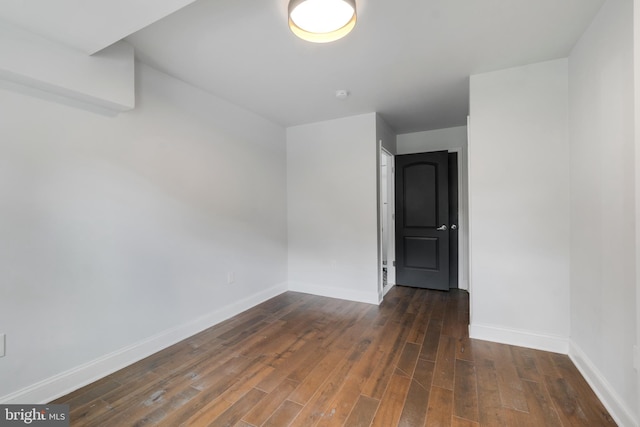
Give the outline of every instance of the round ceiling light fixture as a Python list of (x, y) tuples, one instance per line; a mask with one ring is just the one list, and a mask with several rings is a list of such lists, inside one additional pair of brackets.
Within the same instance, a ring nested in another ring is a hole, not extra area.
[(317, 43), (323, 43), (335, 41), (345, 36), (355, 27), (357, 18), (355, 0), (290, 0), (288, 8), (289, 16), (289, 26), (291, 30), (295, 35), (304, 40)]

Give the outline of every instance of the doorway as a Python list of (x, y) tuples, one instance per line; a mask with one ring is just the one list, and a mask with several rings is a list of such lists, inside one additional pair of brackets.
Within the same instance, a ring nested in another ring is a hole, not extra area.
[(458, 152), (439, 151), (435, 152), (401, 155), (395, 157), (396, 266), (396, 283), (402, 285), (447, 291), (451, 288), (458, 288), (458, 247)]
[(383, 296), (394, 285), (396, 280), (395, 265), (395, 228), (394, 224), (395, 220), (394, 185), (394, 156), (381, 146), (380, 153), (379, 188), (380, 246), (380, 269), (381, 295)]

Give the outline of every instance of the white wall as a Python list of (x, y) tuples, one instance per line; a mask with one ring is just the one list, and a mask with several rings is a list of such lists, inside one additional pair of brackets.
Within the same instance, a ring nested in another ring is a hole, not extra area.
[(132, 46), (125, 42), (119, 42), (92, 56), (68, 47), (56, 43), (0, 20), (0, 79), (21, 85), (43, 91), (47, 94), (55, 94), (77, 102), (86, 103), (118, 112), (132, 109), (135, 103), (134, 80), (134, 51)]
[(459, 289), (469, 289), (469, 266), (468, 255), (469, 251), (468, 242), (469, 237), (468, 216), (468, 155), (467, 126), (456, 127), (397, 135), (397, 154), (409, 154), (445, 150), (458, 153), (459, 177), (459, 240)]
[(6, 1), (1, 3), (0, 16), (4, 19), (30, 31), (86, 54), (94, 54), (135, 32), (173, 13), (195, 0), (111, 0), (107, 2), (92, 2), (90, 7), (75, 0), (57, 0), (54, 2), (37, 0), (26, 5), (22, 2)]
[(635, 229), (637, 225), (635, 214), (634, 163), (633, 8), (632, 1), (608, 1), (573, 50), (569, 58), (571, 157), (571, 356), (590, 382), (619, 417), (620, 425), (637, 425), (640, 418), (637, 405), (636, 374), (633, 368), (632, 348), (636, 340), (635, 271)]
[(380, 114), (376, 114), (376, 139), (387, 151), (393, 155), (395, 155), (397, 151), (397, 137), (395, 132), (388, 124)]
[(403, 134), (397, 135), (397, 154), (411, 154), (431, 151), (463, 149), (466, 151), (467, 145), (467, 126), (461, 126), (449, 128)]
[[(286, 176), (285, 129), (142, 65), (138, 64), (138, 108), (112, 118), (2, 89), (0, 97), (0, 333), (6, 333), (6, 356), (0, 359), (0, 402), (29, 402), (46, 401), (224, 319), (286, 289)], [(226, 284), (229, 271), (235, 272), (236, 283)]]
[[(636, 408), (640, 408), (640, 275), (637, 268), (640, 264), (640, 225), (640, 187), (640, 83), (640, 0), (634, 0), (633, 8), (634, 8), (633, 20), (634, 36), (634, 114), (635, 170), (635, 233), (636, 237), (635, 244), (635, 255), (636, 273), (635, 277), (636, 287), (636, 303), (635, 307), (636, 311), (636, 379)], [(636, 414), (636, 418), (640, 418), (640, 414)]]
[(378, 304), (378, 241), (377, 166), (376, 113), (371, 113), (346, 118), (287, 128), (288, 237), (288, 269), (289, 289), (304, 292)]
[(569, 333), (569, 155), (567, 126), (568, 104), (567, 59), (562, 59), (522, 67), (471, 76), (470, 85), (469, 171), (470, 211), (470, 255), (471, 337), (566, 352)]

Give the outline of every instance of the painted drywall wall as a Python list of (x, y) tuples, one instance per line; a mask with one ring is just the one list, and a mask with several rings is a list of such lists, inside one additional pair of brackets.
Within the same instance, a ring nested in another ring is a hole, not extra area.
[(287, 128), (288, 250), (288, 271), (289, 289), (299, 291), (371, 303), (378, 303), (378, 242), (377, 167), (376, 114), (371, 113), (346, 118)]
[[(636, 84), (640, 81), (640, 0), (634, 0), (633, 6), (634, 12), (633, 16), (634, 42), (634, 115), (635, 169), (635, 233), (636, 237), (635, 244), (635, 260), (636, 266), (640, 265), (640, 227), (637, 225), (640, 224), (640, 166), (640, 125), (640, 84)], [(640, 275), (636, 269), (636, 303), (635, 307), (636, 311), (636, 347), (635, 355), (636, 377), (636, 408), (640, 408)], [(636, 418), (640, 418), (640, 414), (636, 414)]]
[[(118, 368), (251, 306), (286, 289), (286, 174), (285, 129), (279, 126), (138, 63), (138, 107), (112, 118), (3, 89), (0, 99), (0, 333), (6, 333), (6, 356), (0, 359), (0, 401), (31, 403), (47, 400)], [(227, 284), (227, 272), (235, 272), (235, 283)]]
[(636, 339), (635, 272), (635, 239), (633, 231), (636, 227), (634, 175), (638, 166), (634, 161), (633, 4), (629, 1), (608, 1), (603, 7), (591, 25), (574, 48), (569, 58), (571, 178), (571, 356), (610, 408), (622, 416), (617, 420), (622, 425), (637, 425), (640, 418), (637, 404), (636, 373), (633, 367), (633, 345)]
[(569, 331), (569, 171), (567, 59), (553, 61), (472, 76), (470, 82), (469, 165), (470, 225), (470, 272), (471, 318), (470, 332), (473, 337), (567, 353)]
[(0, 21), (0, 79), (63, 97), (78, 102), (85, 103), (118, 112), (132, 109), (135, 104), (134, 75), (134, 51), (132, 46), (125, 42), (119, 42), (92, 56), (71, 48), (56, 43), (29, 32), (4, 21)]
[(468, 206), (468, 164), (467, 157), (468, 153), (467, 126), (449, 128), (403, 134), (397, 135), (397, 154), (410, 154), (433, 151), (446, 150), (458, 153), (460, 170), (459, 189), (459, 273), (459, 289), (469, 289), (469, 249), (468, 245), (469, 233)]
[(395, 155), (397, 151), (397, 137), (395, 132), (388, 124), (380, 114), (376, 114), (376, 138), (380, 145), (391, 154)]
[(59, 0), (55, 2), (37, 0), (26, 4), (22, 2), (3, 2), (0, 11), (2, 18), (24, 28), (29, 31), (88, 54), (93, 54), (105, 48), (135, 32), (173, 13), (195, 0), (115, 0), (92, 3), (90, 7), (75, 0)]
[(428, 131), (401, 134), (397, 136), (397, 154), (410, 154), (430, 151), (464, 149), (466, 152), (467, 144), (467, 126), (461, 126), (449, 128), (432, 130)]

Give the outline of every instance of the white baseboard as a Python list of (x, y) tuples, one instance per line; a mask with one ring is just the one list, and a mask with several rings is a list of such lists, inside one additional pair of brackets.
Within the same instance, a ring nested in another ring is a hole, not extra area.
[(606, 408), (615, 421), (620, 426), (640, 426), (639, 421), (634, 415), (632, 409), (627, 406), (615, 390), (582, 350), (575, 342), (571, 341), (570, 346), (569, 356), (582, 375)]
[(504, 328), (488, 325), (473, 324), (469, 326), (469, 333), (471, 338), (530, 348), (564, 354), (568, 354), (569, 350), (569, 342), (567, 338), (558, 336), (535, 333), (528, 331)]
[(379, 296), (377, 290), (370, 292), (366, 292), (356, 291), (332, 287), (300, 282), (289, 282), (288, 287), (289, 290), (299, 292), (315, 295), (341, 299), (378, 305), (380, 304)]
[(172, 328), (142, 341), (126, 347), (74, 368), (7, 395), (0, 397), (0, 404), (43, 404), (65, 395), (144, 358), (240, 313), (258, 304), (287, 291), (286, 283), (282, 283), (200, 317), (182, 325)]

